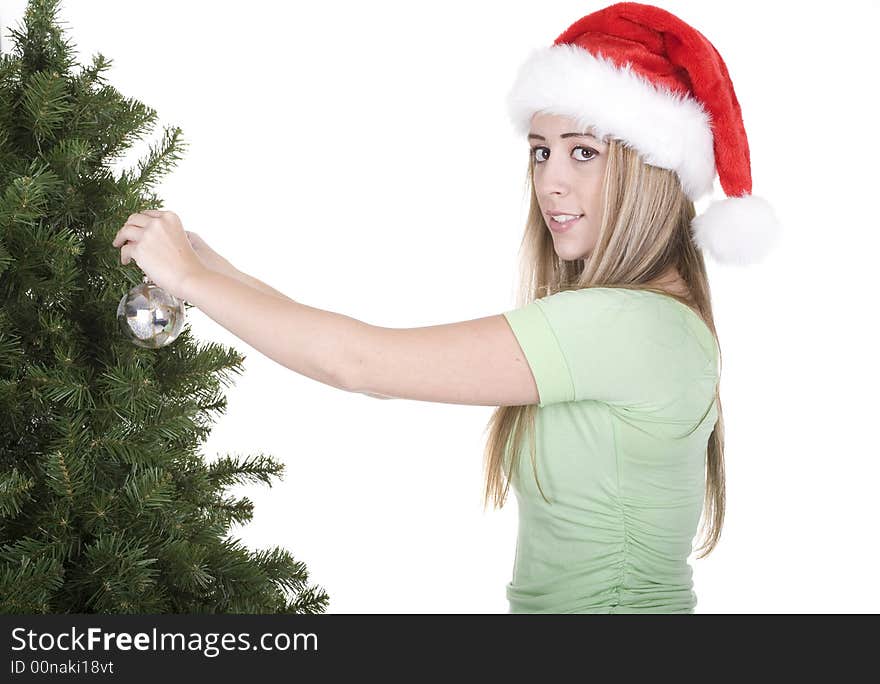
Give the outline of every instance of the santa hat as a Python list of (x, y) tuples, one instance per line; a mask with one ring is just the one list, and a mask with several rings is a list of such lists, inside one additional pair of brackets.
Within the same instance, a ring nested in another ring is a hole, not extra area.
[(577, 20), (548, 47), (536, 48), (521, 67), (506, 104), (518, 134), (527, 135), (533, 114), (540, 112), (569, 116), (584, 130), (590, 127), (599, 138), (610, 136), (637, 150), (646, 163), (675, 171), (687, 196), (694, 202), (712, 191), (716, 172), (727, 198), (714, 202), (690, 224), (695, 244), (719, 263), (745, 265), (758, 262), (774, 247), (781, 229), (770, 205), (763, 199), (752, 195), (749, 148), (739, 104), (725, 65), (717, 50), (702, 34), (666, 10), (650, 5), (625, 2), (609, 6)]

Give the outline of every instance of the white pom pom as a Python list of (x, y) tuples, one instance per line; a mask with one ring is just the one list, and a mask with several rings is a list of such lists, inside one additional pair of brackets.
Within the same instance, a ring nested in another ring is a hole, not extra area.
[(781, 232), (781, 227), (770, 204), (764, 199), (749, 194), (739, 197), (731, 197), (713, 202), (704, 213), (695, 217), (691, 224), (694, 240), (698, 247), (719, 263), (744, 266), (759, 263), (777, 245)]

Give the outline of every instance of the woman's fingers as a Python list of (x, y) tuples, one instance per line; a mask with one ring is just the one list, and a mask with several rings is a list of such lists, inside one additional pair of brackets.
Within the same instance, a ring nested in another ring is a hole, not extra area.
[(112, 244), (115, 248), (127, 241), (131, 241), (135, 242), (139, 239), (144, 229), (138, 226), (135, 226), (131, 224), (125, 224), (119, 231), (114, 238)]
[(120, 251), (121, 263), (123, 265), (127, 265), (132, 259), (131, 252), (135, 245), (126, 243), (122, 247)]
[(112, 243), (115, 248), (121, 245), (120, 256), (121, 265), (127, 265), (132, 259), (132, 251), (137, 242), (142, 236), (144, 228), (130, 224), (126, 224), (119, 230)]

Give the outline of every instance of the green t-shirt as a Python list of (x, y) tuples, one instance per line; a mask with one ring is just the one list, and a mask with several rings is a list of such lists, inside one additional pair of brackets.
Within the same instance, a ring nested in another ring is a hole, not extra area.
[(504, 314), (535, 377), (539, 398), (536, 420), (536, 464), (541, 486), (551, 505), (543, 499), (535, 481), (527, 438), (519, 452), (518, 471), (511, 483), (518, 502), (519, 525), (512, 581), (505, 587), (511, 613), (693, 613), (697, 602), (688, 559), (703, 507), (707, 445), (717, 419), (715, 390), (719, 372), (715, 338), (696, 312), (671, 297), (653, 292), (604, 287), (558, 292)]

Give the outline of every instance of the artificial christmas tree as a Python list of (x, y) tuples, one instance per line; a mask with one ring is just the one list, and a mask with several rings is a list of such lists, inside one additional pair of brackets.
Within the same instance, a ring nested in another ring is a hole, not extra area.
[(29, 0), (23, 25), (10, 32), (14, 49), (0, 55), (0, 613), (321, 613), (329, 600), (322, 588), (308, 585), (307, 569), (282, 548), (252, 552), (227, 535), (230, 525), (252, 519), (252, 502), (223, 496), (226, 486), (253, 479), (269, 484), (285, 467), (264, 454), (242, 460), (226, 456), (207, 464), (198, 451), (217, 415), (226, 412), (222, 386), (241, 370), (244, 357), (231, 348), (196, 342), (188, 325), (171, 344), (154, 350), (137, 346), (121, 333), (116, 312), (121, 297), (144, 277), (134, 265), (122, 266), (111, 239), (131, 213), (162, 204), (151, 188), (179, 159), (183, 144), (180, 128), (166, 129), (163, 140), (134, 171), (114, 176), (108, 165), (154, 125), (156, 112), (138, 101), (125, 98), (101, 76), (112, 63), (100, 54), (74, 74), (75, 61), (56, 19), (59, 0)]

